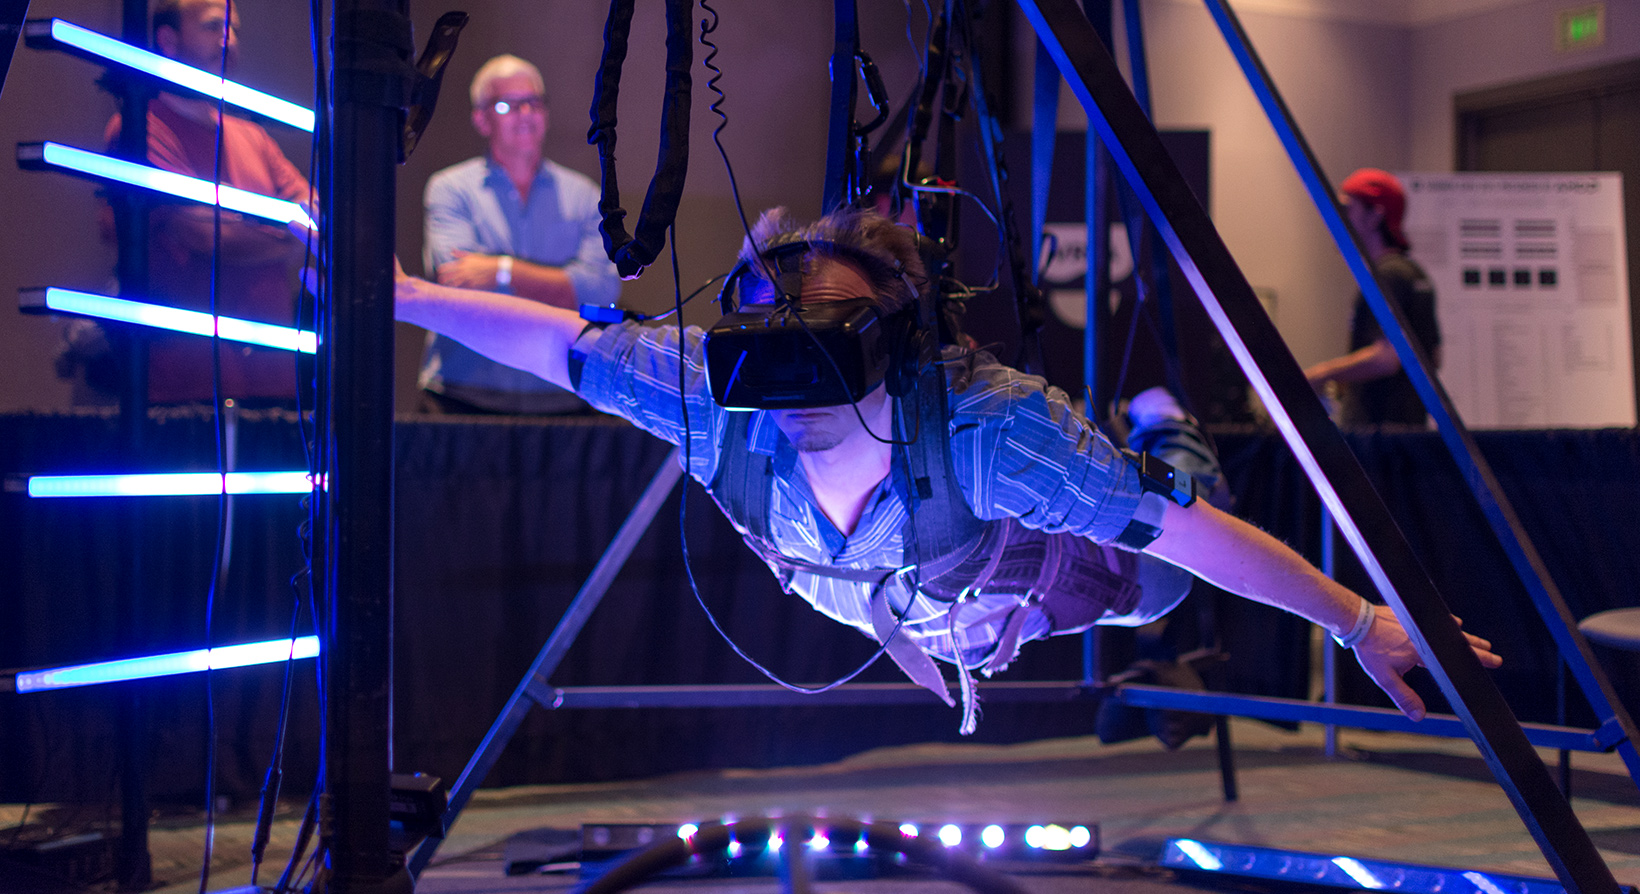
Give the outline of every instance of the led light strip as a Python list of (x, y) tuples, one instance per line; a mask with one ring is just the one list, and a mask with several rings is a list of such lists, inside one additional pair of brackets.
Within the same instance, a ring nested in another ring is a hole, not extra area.
[(215, 74), (148, 51), (100, 33), (57, 18), (35, 20), (25, 23), (25, 41), (38, 48), (59, 44), (133, 69), (311, 133), (315, 127), (315, 115), (312, 110), (223, 78)]
[(20, 292), (20, 308), (25, 311), (52, 311), (84, 315), (204, 336), (215, 334), (227, 340), (310, 354), (316, 353), (316, 333), (293, 328), (227, 317), (214, 317), (207, 313), (54, 287), (41, 289), (25, 289)]
[(313, 484), (307, 471), (282, 471), (278, 472), (180, 473), (43, 476), (30, 476), (27, 480), (29, 497), (92, 497), (173, 496), (269, 494), (300, 494), (312, 492)]
[(317, 230), (317, 224), (299, 203), (263, 195), (160, 169), (48, 141), (41, 143), (19, 143), (17, 149), (18, 164), (29, 169), (56, 168), (149, 189), (208, 205), (218, 204), (223, 208), (286, 224), (297, 221), (310, 229)]
[(69, 688), (263, 664), (295, 659), (313, 658), (319, 654), (320, 646), (317, 635), (291, 639), (283, 639), (61, 667), (37, 671), (20, 672), (15, 675), (14, 688), (19, 693)]

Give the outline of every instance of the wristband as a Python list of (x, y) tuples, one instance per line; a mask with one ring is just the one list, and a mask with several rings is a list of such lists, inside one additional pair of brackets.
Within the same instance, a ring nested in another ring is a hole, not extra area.
[(1374, 605), (1370, 601), (1361, 598), (1357, 617), (1352, 627), (1342, 635), (1334, 634), (1333, 639), (1343, 648), (1352, 649), (1366, 638), (1376, 617)]
[(505, 288), (510, 286), (512, 280), (513, 264), (514, 260), (512, 256), (503, 255), (498, 258), (495, 280), (497, 286)]

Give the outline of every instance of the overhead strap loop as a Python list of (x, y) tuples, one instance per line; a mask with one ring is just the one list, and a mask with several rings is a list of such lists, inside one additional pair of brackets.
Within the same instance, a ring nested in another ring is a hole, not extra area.
[(634, 279), (660, 254), (667, 232), (675, 220), (687, 170), (692, 81), (692, 42), (690, 30), (694, 0), (667, 0), (667, 33), (666, 88), (656, 171), (650, 184), (633, 236), (624, 227), (625, 210), (621, 206), (615, 163), (617, 110), (620, 79), (636, 0), (612, 0), (605, 30), (605, 50), (596, 80), (588, 142), (599, 147), (602, 192), (599, 206), (605, 249), (622, 279)]

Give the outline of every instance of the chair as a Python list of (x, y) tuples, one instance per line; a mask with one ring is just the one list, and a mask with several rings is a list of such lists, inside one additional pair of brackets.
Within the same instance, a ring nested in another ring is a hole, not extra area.
[(1612, 648), (1632, 652), (1640, 652), (1640, 606), (1602, 611), (1587, 617), (1578, 624), (1579, 629), (1588, 640)]

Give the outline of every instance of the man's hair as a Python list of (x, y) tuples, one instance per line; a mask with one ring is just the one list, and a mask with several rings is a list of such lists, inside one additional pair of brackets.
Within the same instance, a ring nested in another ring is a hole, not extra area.
[(510, 54), (503, 54), (492, 58), (482, 65), (471, 82), (470, 97), (473, 107), (478, 108), (491, 98), (488, 94), (490, 84), (496, 80), (521, 74), (526, 76), (530, 79), (538, 94), (545, 96), (545, 87), (544, 80), (538, 68), (527, 61)]
[[(182, 22), (182, 12), (188, 0), (158, 0), (153, 9), (151, 17), (151, 32), (156, 35), (159, 28), (163, 26), (176, 30), (180, 30)], [(153, 41), (157, 47), (157, 36)]]
[(926, 280), (924, 266), (918, 250), (918, 236), (910, 227), (897, 224), (872, 209), (846, 208), (835, 211), (807, 225), (800, 224), (781, 206), (763, 213), (751, 230), (750, 239), (743, 241), (740, 258), (748, 264), (748, 273), (761, 282), (766, 282), (763, 267), (756, 262), (757, 255), (766, 253), (770, 246), (798, 241), (813, 242), (813, 250), (809, 256), (843, 259), (858, 265), (873, 285), (874, 297), (883, 313), (893, 313), (915, 302), (917, 289), (922, 288)]

